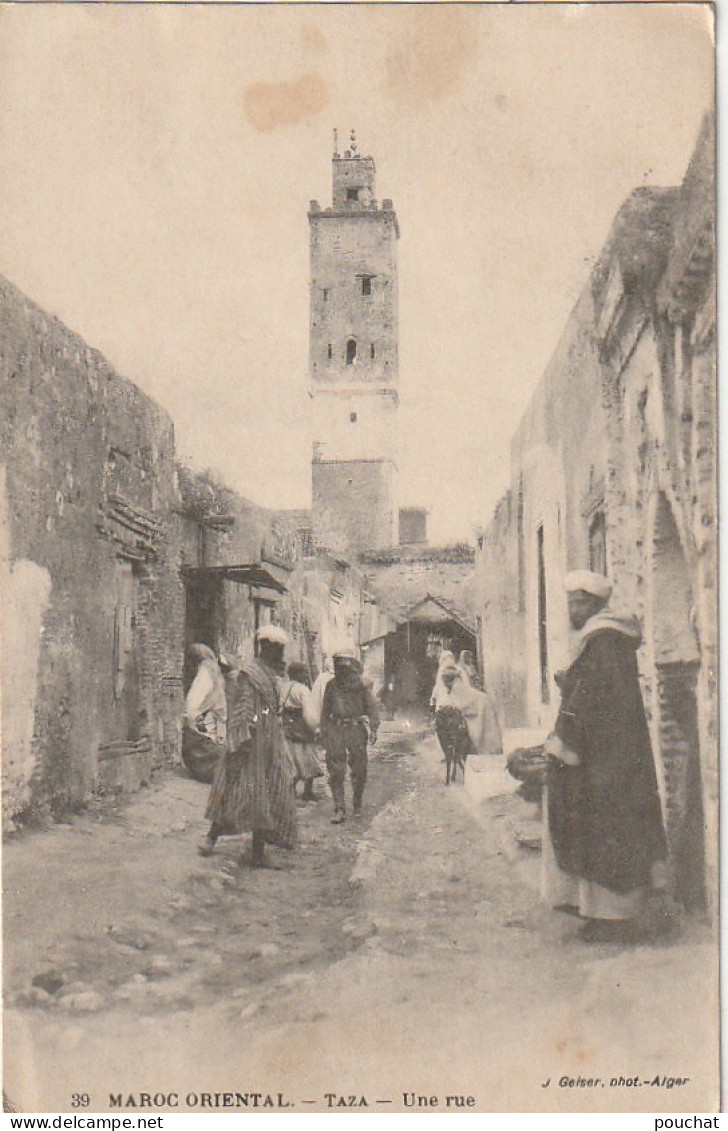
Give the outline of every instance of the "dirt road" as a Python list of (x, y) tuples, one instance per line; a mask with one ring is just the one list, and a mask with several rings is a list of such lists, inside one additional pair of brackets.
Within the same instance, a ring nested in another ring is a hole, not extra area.
[(169, 775), (136, 797), (104, 804), (48, 831), (20, 834), (4, 851), (5, 997), (5, 1092), (25, 1111), (70, 1111), (75, 1092), (88, 1112), (145, 1104), (189, 1110), (241, 1110), (241, 1104), (310, 1111), (339, 1110), (353, 1098), (360, 1110), (432, 1110), (534, 1110), (710, 1111), (716, 1104), (714, 948), (706, 928), (693, 921), (671, 944), (628, 948), (587, 947), (574, 939), (576, 923), (538, 904), (538, 852), (517, 845), (513, 831), (532, 826), (534, 812), (507, 784), (487, 801), (471, 802), (460, 782), (446, 790), (438, 749), (425, 723), (384, 724), (372, 761), (364, 815), (340, 827), (330, 825), (330, 800), (300, 806), (301, 844), (295, 855), (273, 850), (274, 869), (257, 872), (237, 864), (245, 838), (223, 840), (211, 859), (196, 856), (207, 789), (181, 776)]

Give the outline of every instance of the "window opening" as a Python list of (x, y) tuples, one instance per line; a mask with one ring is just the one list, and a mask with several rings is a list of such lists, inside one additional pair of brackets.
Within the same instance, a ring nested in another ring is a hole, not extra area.
[(361, 282), (362, 294), (365, 295), (371, 295), (372, 291), (372, 280), (370, 276), (362, 276)]
[(371, 343), (370, 354), (371, 352), (371, 359), (374, 360), (376, 356), (376, 352), (375, 343)]
[(332, 359), (333, 355), (332, 344), (328, 342), (327, 353), (328, 359)]
[(347, 201), (359, 201), (359, 188), (352, 187), (348, 187), (346, 191), (347, 195)]
[(350, 415), (350, 422), (355, 423), (357, 422), (357, 413), (355, 412), (351, 412)]
[(590, 570), (607, 576), (606, 529), (605, 511), (600, 510), (594, 514), (589, 526), (589, 550)]
[(543, 525), (539, 525), (537, 529), (537, 549), (538, 589), (537, 598), (539, 653), (541, 688), (541, 699), (543, 704), (549, 704), (550, 698), (548, 659), (547, 620), (546, 597), (546, 581), (544, 535)]
[(350, 365), (354, 364), (357, 354), (357, 345), (355, 339), (350, 339), (347, 341), (346, 354), (346, 364)]

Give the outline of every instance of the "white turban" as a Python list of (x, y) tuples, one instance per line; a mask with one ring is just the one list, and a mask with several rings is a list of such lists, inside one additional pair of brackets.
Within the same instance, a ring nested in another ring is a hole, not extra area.
[(285, 647), (288, 641), (287, 635), (283, 629), (276, 625), (269, 624), (259, 628), (256, 634), (257, 642), (268, 641)]
[(582, 591), (604, 601), (608, 600), (612, 593), (612, 585), (605, 576), (588, 570), (577, 570), (568, 573), (564, 579), (564, 587), (567, 593)]

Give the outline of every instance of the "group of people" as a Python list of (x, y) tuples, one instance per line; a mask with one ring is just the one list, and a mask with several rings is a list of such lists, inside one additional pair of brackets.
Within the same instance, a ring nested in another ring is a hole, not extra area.
[[(587, 942), (627, 942), (634, 938), (648, 894), (667, 890), (667, 848), (655, 766), (640, 687), (636, 653), (642, 638), (637, 618), (610, 605), (612, 589), (607, 577), (582, 569), (565, 578), (570, 622), (576, 635), (573, 662), (554, 676), (562, 697), (555, 725), (545, 744), (548, 761), (543, 848), (543, 896), (552, 906), (582, 918), (581, 938)], [(213, 783), (206, 812), (211, 824), (200, 850), (209, 855), (221, 835), (252, 831), (252, 866), (262, 866), (267, 842), (291, 849), (296, 842), (295, 782), (303, 782), (302, 800), (314, 800), (314, 781), (322, 774), (317, 743), (323, 743), (336, 825), (346, 820), (345, 779), (350, 768), (354, 814), (360, 812), (367, 777), (368, 743), (375, 740), (380, 719), (373, 693), (352, 650), (342, 649), (333, 656), (333, 671), (324, 671), (310, 689), (304, 664), (284, 665), (285, 632), (272, 624), (257, 632), (258, 657), (236, 666), (204, 645), (194, 645), (191, 652), (198, 669), (187, 699), (182, 755), (192, 775)], [(502, 753), (502, 738), (496, 714), (487, 692), (474, 686), (472, 656), (442, 652), (431, 700), (436, 726), (450, 711), (460, 718), (463, 757)]]
[(204, 855), (211, 855), (220, 836), (252, 832), (251, 866), (264, 867), (266, 843), (292, 850), (297, 841), (296, 783), (303, 783), (302, 801), (315, 801), (314, 781), (323, 775), (317, 744), (323, 744), (334, 807), (333, 822), (340, 825), (346, 818), (345, 780), (348, 765), (351, 776), (354, 815), (361, 812), (368, 765), (368, 742), (375, 742), (380, 719), (370, 685), (364, 680), (362, 667), (351, 649), (343, 647), (333, 654), (333, 671), (324, 671), (310, 687), (307, 665), (285, 662), (286, 633), (277, 625), (265, 625), (256, 634), (258, 656), (237, 665), (201, 643), (192, 646), (189, 657), (197, 669), (186, 698), (182, 748), (182, 759), (193, 777), (212, 784), (206, 814), (211, 824), (199, 850)]

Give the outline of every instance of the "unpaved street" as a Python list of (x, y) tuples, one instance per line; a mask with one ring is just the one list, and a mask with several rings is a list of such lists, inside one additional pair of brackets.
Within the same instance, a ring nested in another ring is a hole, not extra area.
[(534, 828), (535, 809), (515, 794), (502, 766), (488, 800), (471, 801), (460, 782), (446, 790), (438, 750), (425, 721), (383, 723), (362, 818), (333, 828), (329, 799), (300, 807), (301, 847), (294, 856), (272, 850), (273, 869), (256, 873), (236, 863), (246, 840), (228, 839), (206, 861), (196, 855), (207, 788), (172, 774), (135, 797), (99, 804), (62, 826), (17, 835), (4, 852), (6, 1094), (21, 1110), (70, 1111), (73, 1092), (89, 1096), (88, 1111), (109, 1111), (118, 1101), (140, 1104), (143, 1091), (186, 1109), (206, 1104), (225, 1111), (225, 1093), (258, 1094), (293, 1110), (327, 1111), (344, 1096), (375, 1110), (405, 1110), (405, 1096), (437, 1096), (439, 1108), (472, 1102), (468, 1110), (712, 1110), (717, 1071), (711, 1060), (716, 952), (705, 928), (693, 921), (670, 943), (619, 950), (574, 941), (576, 922), (538, 904), (538, 851), (518, 845), (514, 834)]

